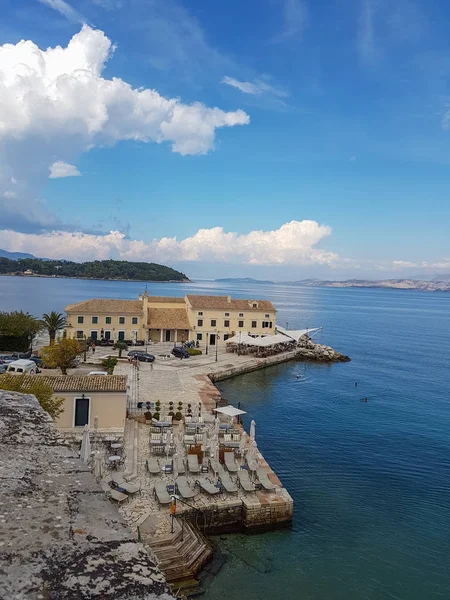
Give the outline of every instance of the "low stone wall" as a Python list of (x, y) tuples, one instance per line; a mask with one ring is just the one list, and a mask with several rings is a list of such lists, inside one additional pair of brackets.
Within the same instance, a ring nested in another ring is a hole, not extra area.
[(243, 515), (243, 530), (248, 533), (266, 531), (283, 527), (287, 527), (291, 525), (293, 513), (293, 502), (292, 501), (281, 502), (274, 504), (255, 506), (244, 506)]
[(228, 502), (221, 503), (219, 502), (213, 506), (199, 510), (184, 507), (182, 508), (178, 505), (177, 510), (178, 514), (188, 521), (205, 535), (213, 535), (227, 533), (236, 533), (244, 530), (244, 507), (241, 500), (236, 500), (234, 503)]

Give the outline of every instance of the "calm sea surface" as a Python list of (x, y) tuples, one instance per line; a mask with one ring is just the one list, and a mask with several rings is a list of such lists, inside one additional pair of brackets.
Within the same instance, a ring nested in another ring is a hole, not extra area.
[[(389, 600), (450, 600), (450, 294), (354, 289), (315, 289), (268, 285), (224, 285), (203, 282), (190, 284), (149, 284), (149, 294), (182, 296), (186, 293), (229, 293), (241, 297), (270, 298), (279, 310), (278, 322), (291, 328), (324, 326), (318, 339), (353, 357), (351, 363), (323, 366), (292, 362), (222, 383), (220, 387), (227, 400), (244, 403), (249, 419), (255, 419), (259, 447), (295, 500), (295, 512), (292, 530), (253, 536), (224, 536), (216, 540), (229, 559), (205, 595), (206, 600), (262, 600), (280, 597), (284, 600)], [(144, 286), (139, 283), (0, 277), (0, 310), (25, 309), (39, 316), (44, 312), (63, 309), (65, 304), (93, 297), (135, 298)], [(368, 397), (368, 403), (360, 403), (361, 397)]]

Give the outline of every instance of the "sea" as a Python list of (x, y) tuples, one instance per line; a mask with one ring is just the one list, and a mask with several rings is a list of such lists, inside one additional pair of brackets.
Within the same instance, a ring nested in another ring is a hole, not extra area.
[[(233, 404), (240, 402), (246, 411), (245, 426), (254, 418), (258, 446), (294, 499), (294, 517), (291, 529), (255, 535), (226, 535), (213, 539), (226, 561), (205, 590), (204, 600), (386, 600), (450, 600), (450, 293), (376, 289), (350, 289), (314, 288), (269, 284), (238, 284), (201, 281), (182, 284), (148, 283), (151, 295), (230, 294), (237, 297), (270, 299), (278, 309), (277, 322), (291, 329), (322, 327), (316, 339), (351, 357), (350, 363), (325, 365), (293, 361), (220, 383), (221, 394)], [(25, 310), (37, 316), (52, 310), (62, 311), (66, 304), (94, 297), (134, 298), (145, 289), (143, 283), (61, 279), (0, 277), (0, 310)]]

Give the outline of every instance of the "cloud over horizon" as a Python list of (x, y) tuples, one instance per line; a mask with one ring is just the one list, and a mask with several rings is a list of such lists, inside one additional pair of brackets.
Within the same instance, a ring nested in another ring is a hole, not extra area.
[(245, 234), (224, 231), (222, 227), (215, 227), (208, 229), (199, 229), (193, 236), (180, 240), (175, 237), (165, 237), (148, 242), (128, 239), (124, 233), (113, 231), (106, 235), (98, 235), (79, 232), (55, 231), (40, 235), (33, 233), (21, 233), (8, 230), (0, 231), (0, 238), (5, 249), (13, 251), (26, 251), (38, 256), (73, 260), (118, 259), (135, 261), (174, 262), (231, 262), (252, 265), (331, 265), (339, 259), (337, 254), (316, 247), (318, 243), (331, 234), (331, 227), (309, 220), (287, 222), (275, 231), (251, 231)]
[[(177, 98), (165, 98), (153, 89), (136, 89), (120, 78), (104, 79), (101, 73), (115, 49), (111, 41), (102, 31), (83, 25), (79, 33), (75, 34), (66, 47), (59, 46), (42, 50), (30, 40), (0, 46), (0, 156), (4, 157), (0, 169), (0, 212), (5, 216), (4, 227), (25, 231), (37, 231), (67, 228), (36, 197), (48, 178), (48, 166), (56, 161), (71, 164), (78, 155), (96, 146), (110, 146), (119, 141), (130, 140), (170, 144), (173, 152), (183, 155), (202, 155), (213, 149), (217, 128), (249, 124), (249, 117), (242, 109), (227, 112), (215, 107), (210, 108), (199, 102), (184, 104)], [(46, 4), (61, 11), (66, 10), (65, 3), (57, 0), (45, 0)], [(13, 191), (18, 200), (12, 206), (8, 195)], [(16, 181), (15, 188), (11, 190), (12, 178)]]

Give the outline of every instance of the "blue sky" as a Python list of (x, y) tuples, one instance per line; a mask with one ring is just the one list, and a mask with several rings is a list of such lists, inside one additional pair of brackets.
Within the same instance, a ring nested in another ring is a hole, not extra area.
[[(167, 0), (3, 0), (0, 31), (0, 80), (7, 88), (0, 103), (0, 154), (4, 166), (0, 168), (0, 247), (80, 260), (108, 257), (163, 262), (179, 267), (193, 277), (250, 275), (277, 279), (309, 277), (404, 276), (450, 270), (450, 250), (448, 241), (450, 136), (448, 128), (450, 55), (447, 21), (450, 9), (444, 1), (380, 0), (229, 0), (222, 2)], [(67, 47), (73, 37), (72, 51), (59, 54), (56, 71), (46, 48)], [(80, 76), (80, 69), (91, 74), (76, 91), (62, 88)], [(138, 90), (156, 90), (150, 106)], [(180, 116), (173, 123), (171, 99), (179, 104)], [(23, 38), (33, 45), (24, 49), (19, 43)]]

